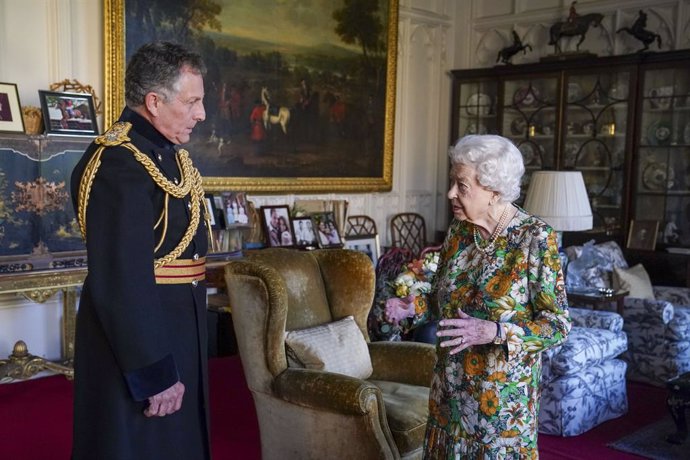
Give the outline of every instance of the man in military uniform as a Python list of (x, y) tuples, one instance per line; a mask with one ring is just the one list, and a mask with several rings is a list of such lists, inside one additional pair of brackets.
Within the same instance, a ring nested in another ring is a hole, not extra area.
[(76, 328), (73, 460), (92, 459), (105, 460), (210, 459), (207, 386), (205, 257), (208, 242), (201, 179), (186, 151), (177, 147), (189, 141), (194, 126), (205, 119), (203, 76), (206, 70), (200, 56), (178, 45), (160, 42), (142, 46), (132, 57), (125, 73), (126, 107), (115, 124), (89, 147), (72, 174), (72, 196), (88, 254), (88, 274), (83, 287)]

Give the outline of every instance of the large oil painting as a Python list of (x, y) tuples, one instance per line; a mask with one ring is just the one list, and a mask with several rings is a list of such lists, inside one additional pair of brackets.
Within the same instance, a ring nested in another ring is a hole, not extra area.
[(205, 82), (206, 121), (198, 125), (187, 148), (191, 153), (209, 191), (232, 190), (283, 192), (386, 191), (392, 187), (392, 176), (398, 0), (163, 0), (105, 0), (105, 123), (107, 127), (118, 118), (124, 102), (124, 71), (128, 57), (142, 44), (155, 40), (168, 40), (184, 44), (200, 53), (209, 67)]

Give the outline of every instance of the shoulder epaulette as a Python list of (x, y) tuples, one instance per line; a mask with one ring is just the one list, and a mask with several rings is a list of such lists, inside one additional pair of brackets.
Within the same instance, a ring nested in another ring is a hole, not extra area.
[(108, 146), (114, 146), (128, 142), (132, 140), (128, 137), (128, 133), (132, 127), (131, 122), (118, 121), (112, 125), (104, 134), (95, 138), (94, 142), (99, 145)]

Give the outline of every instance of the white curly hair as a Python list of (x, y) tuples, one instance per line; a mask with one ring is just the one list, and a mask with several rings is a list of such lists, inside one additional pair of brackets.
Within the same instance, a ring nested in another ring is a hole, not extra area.
[(522, 155), (518, 149), (509, 139), (496, 135), (468, 135), (459, 139), (456, 144), (449, 149), (449, 155), (452, 166), (463, 165), (474, 168), (477, 172), (478, 182), (483, 186), (499, 194), (499, 200), (505, 202), (512, 202), (519, 198), (521, 179), (525, 171)]

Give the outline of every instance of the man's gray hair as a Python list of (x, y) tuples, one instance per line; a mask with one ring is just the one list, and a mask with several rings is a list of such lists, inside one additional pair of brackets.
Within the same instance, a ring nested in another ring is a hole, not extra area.
[(469, 135), (461, 138), (449, 151), (450, 160), (452, 165), (465, 165), (474, 168), (477, 172), (477, 178), (479, 183), (488, 189), (499, 193), (500, 201), (512, 202), (519, 198), (521, 180), (525, 170), (522, 155), (516, 146), (506, 138), (496, 135)]
[(188, 67), (191, 71), (202, 75), (206, 74), (206, 68), (200, 55), (187, 49), (180, 45), (168, 42), (153, 42), (140, 47), (131, 58), (126, 70), (125, 81), (125, 99), (128, 107), (133, 108), (144, 105), (146, 93), (153, 92), (160, 94), (166, 99), (177, 93), (176, 85), (180, 76), (181, 69)]

